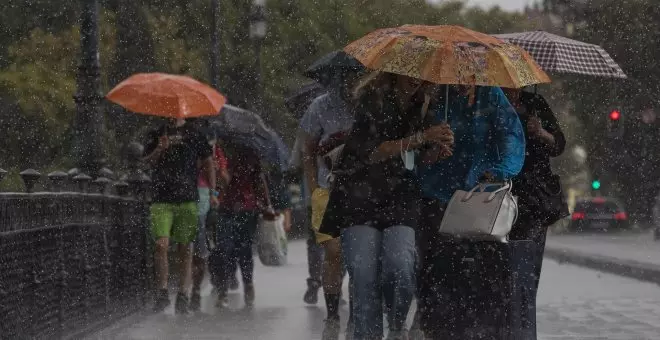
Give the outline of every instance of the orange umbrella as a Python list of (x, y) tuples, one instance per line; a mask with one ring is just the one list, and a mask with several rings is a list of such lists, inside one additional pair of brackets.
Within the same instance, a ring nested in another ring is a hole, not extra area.
[(399, 74), (439, 84), (453, 84), (508, 87), (517, 88), (540, 83), (547, 83), (551, 80), (528, 53), (519, 47), (502, 41), (494, 37), (459, 26), (431, 26), (405, 25), (400, 27), (379, 29), (346, 46), (344, 51), (358, 60), (369, 69)]
[(209, 86), (187, 76), (175, 75), (160, 73), (140, 73), (130, 77), (120, 83), (106, 95), (107, 99), (133, 112), (169, 118), (190, 118), (195, 117), (217, 115), (226, 102), (226, 98), (221, 94)]

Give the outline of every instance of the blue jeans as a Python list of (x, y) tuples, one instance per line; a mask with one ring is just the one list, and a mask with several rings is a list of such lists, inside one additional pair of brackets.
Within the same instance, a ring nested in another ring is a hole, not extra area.
[(388, 312), (388, 319), (389, 329), (394, 331), (403, 330), (415, 291), (415, 264), (416, 254), (414, 229), (404, 226), (394, 226), (387, 228), (382, 232), (369, 226), (353, 226), (342, 230), (341, 237), (343, 255), (352, 283), (351, 288), (352, 302), (352, 315), (354, 323), (354, 339), (358, 340), (378, 338), (383, 338), (383, 298)]

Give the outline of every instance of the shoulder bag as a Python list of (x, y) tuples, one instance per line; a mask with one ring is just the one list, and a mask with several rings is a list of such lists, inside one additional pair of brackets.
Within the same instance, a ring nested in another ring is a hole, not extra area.
[[(512, 183), (508, 181), (503, 183), (487, 183), (479, 184), (469, 191), (456, 190), (449, 202), (439, 229), (439, 233), (451, 235), (458, 238), (464, 238), (488, 241), (495, 241), (504, 243), (508, 242), (508, 235), (517, 218), (518, 212), (517, 199), (512, 195)], [(485, 191), (490, 188), (497, 188), (493, 191)]]

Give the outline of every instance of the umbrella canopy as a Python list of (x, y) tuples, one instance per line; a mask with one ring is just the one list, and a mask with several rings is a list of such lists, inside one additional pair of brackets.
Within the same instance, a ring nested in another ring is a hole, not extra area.
[(502, 41), (494, 37), (458, 26), (429, 26), (406, 25), (396, 28), (388, 28), (377, 30), (346, 46), (344, 50), (370, 69), (403, 75), (439, 84), (452, 84), (507, 87), (512, 88), (519, 88), (535, 84), (550, 82), (550, 78), (522, 48)]
[(285, 104), (288, 109), (293, 113), (296, 119), (301, 119), (304, 114), (311, 103), (315, 98), (321, 95), (327, 91), (322, 85), (317, 82), (313, 82), (303, 86), (299, 89), (293, 94), (285, 99)]
[(544, 31), (525, 32), (494, 35), (495, 37), (519, 46), (526, 50), (546, 72), (566, 73), (613, 78), (628, 78), (620, 67), (602, 47), (552, 34)]
[(236, 107), (229, 105), (225, 105), (220, 116), (213, 118), (209, 121), (210, 127), (215, 134), (227, 142), (247, 147), (256, 151), (261, 159), (277, 166), (283, 171), (287, 169), (290, 152), (278, 134), (270, 128), (266, 126), (262, 119), (255, 113)]
[(226, 98), (221, 94), (209, 86), (187, 76), (175, 75), (160, 73), (142, 73), (133, 75), (120, 83), (106, 95), (107, 99), (133, 112), (169, 118), (188, 118), (217, 115), (226, 102)]
[(342, 50), (337, 50), (326, 55), (314, 62), (303, 74), (307, 77), (316, 80), (324, 86), (329, 86), (336, 75), (346, 71), (361, 72), (365, 71), (365, 67), (357, 60)]

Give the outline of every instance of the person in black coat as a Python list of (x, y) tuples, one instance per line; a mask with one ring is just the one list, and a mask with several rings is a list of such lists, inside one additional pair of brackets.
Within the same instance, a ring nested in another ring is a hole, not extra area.
[(526, 141), (526, 155), (522, 171), (514, 180), (514, 193), (519, 197), (519, 216), (509, 236), (513, 240), (533, 240), (537, 248), (537, 256), (535, 262), (536, 287), (538, 287), (547, 231), (548, 227), (563, 217), (568, 213), (558, 176), (553, 173), (549, 158), (558, 157), (564, 152), (566, 142), (565, 137), (554, 114), (546, 101), (541, 95), (510, 88), (506, 92), (508, 98), (518, 113), (525, 131)]
[(526, 155), (522, 171), (513, 181), (513, 192), (518, 197), (519, 215), (509, 236), (509, 240), (532, 240), (534, 245), (533, 258), (523, 259), (528, 269), (534, 273), (534, 281), (533, 286), (527, 288), (530, 295), (529, 308), (523, 310), (531, 311), (520, 316), (525, 328), (535, 330), (536, 321), (535, 314), (535, 300), (537, 294), (548, 227), (569, 214), (561, 187), (559, 176), (554, 174), (551, 167), (550, 159), (561, 155), (565, 148), (566, 140), (555, 116), (545, 99), (541, 95), (513, 89), (509, 89), (504, 92), (518, 113), (525, 132), (526, 142)]

